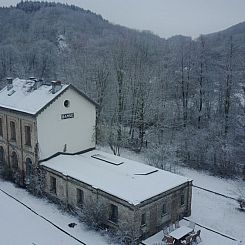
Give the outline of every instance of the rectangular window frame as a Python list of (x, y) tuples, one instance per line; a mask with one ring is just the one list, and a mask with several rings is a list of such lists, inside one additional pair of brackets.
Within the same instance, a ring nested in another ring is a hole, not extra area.
[(25, 138), (25, 145), (31, 147), (32, 146), (31, 141), (31, 126), (27, 125), (24, 126)]
[(16, 125), (15, 121), (10, 121), (10, 140), (16, 142)]
[(183, 190), (180, 197), (180, 205), (181, 207), (185, 205), (185, 194)]
[(110, 209), (109, 220), (114, 223), (118, 223), (118, 206), (114, 205), (115, 204), (110, 204)]
[(146, 213), (142, 213), (141, 216), (141, 226), (146, 226)]
[(167, 215), (167, 208), (166, 203), (163, 203), (161, 207), (161, 217), (163, 217)]
[(77, 206), (81, 208), (83, 207), (84, 203), (84, 191), (81, 189), (77, 188), (76, 191), (76, 196)]
[(50, 192), (53, 194), (57, 195), (57, 181), (55, 177), (54, 176), (50, 176)]
[(0, 137), (3, 137), (3, 119), (4, 118), (0, 117)]

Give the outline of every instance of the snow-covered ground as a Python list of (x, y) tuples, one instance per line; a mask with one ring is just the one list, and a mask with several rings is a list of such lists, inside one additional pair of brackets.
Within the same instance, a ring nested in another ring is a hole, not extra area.
[[(32, 212), (21, 204), (0, 191), (0, 244), (4, 245), (76, 245), (81, 244), (46, 221)], [(44, 199), (39, 199), (31, 195), (26, 191), (16, 187), (11, 183), (0, 180), (0, 188), (30, 207), (39, 214), (43, 216), (55, 224), (81, 241), (89, 245), (104, 245), (109, 243), (107, 237), (103, 237), (98, 233), (87, 229), (86, 226), (80, 223), (77, 218), (61, 211), (53, 204)], [(77, 224), (74, 228), (68, 227), (68, 224), (73, 222)]]
[(33, 244), (59, 244), (63, 245), (67, 244), (76, 245), (80, 244), (65, 234), (56, 229), (56, 228), (45, 221), (41, 219), (33, 213), (28, 210), (11, 198), (1, 192), (0, 193), (0, 231), (0, 236), (1, 244), (8, 245), (18, 244), (22, 245)]
[[(195, 230), (197, 230), (201, 229), (201, 241), (198, 240), (199, 243), (197, 244), (204, 245), (240, 245), (238, 241), (234, 241), (230, 239), (228, 239), (215, 233), (209, 231), (198, 226), (197, 227), (196, 225)], [(166, 245), (162, 240), (164, 236), (162, 231), (142, 242), (146, 245)], [(182, 226), (187, 226), (189, 222), (183, 221), (179, 223)]]
[[(245, 212), (241, 212), (238, 208), (238, 203), (234, 200), (228, 199), (193, 187), (192, 214), (189, 218), (194, 221), (202, 225), (207, 226), (215, 230), (226, 234), (237, 239), (245, 242)], [(237, 198), (239, 196), (241, 188), (245, 189), (245, 186), (244, 182), (235, 181), (222, 179), (192, 170), (188, 169), (181, 169), (180, 172), (189, 177), (193, 179), (193, 184), (209, 189), (213, 191), (217, 192)]]

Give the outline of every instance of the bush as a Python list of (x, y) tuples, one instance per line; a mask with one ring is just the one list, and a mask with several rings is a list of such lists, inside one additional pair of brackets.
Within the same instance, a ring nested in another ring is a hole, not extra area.
[(0, 173), (2, 178), (6, 180), (13, 181), (13, 172), (9, 165), (4, 162), (2, 164), (1, 171)]
[(107, 220), (107, 209), (104, 204), (99, 201), (95, 201), (91, 199), (82, 207), (81, 211), (78, 212), (80, 217), (81, 221), (85, 222), (88, 226), (94, 229), (98, 229), (102, 227), (103, 227)]

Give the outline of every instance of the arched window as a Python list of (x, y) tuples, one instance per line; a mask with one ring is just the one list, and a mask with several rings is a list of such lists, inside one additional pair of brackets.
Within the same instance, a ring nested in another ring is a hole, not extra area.
[(29, 182), (31, 173), (32, 165), (32, 160), (30, 158), (26, 158), (25, 164), (26, 166), (25, 165), (26, 169), (26, 182)]
[(12, 168), (16, 170), (17, 168), (18, 170), (18, 158), (16, 152), (13, 151), (11, 156), (11, 160)]
[(2, 146), (0, 146), (0, 163), (3, 163), (4, 161), (4, 150)]

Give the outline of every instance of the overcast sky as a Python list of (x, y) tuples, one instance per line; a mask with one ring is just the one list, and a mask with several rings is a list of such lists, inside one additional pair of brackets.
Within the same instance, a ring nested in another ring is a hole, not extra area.
[[(60, 0), (59, 2), (65, 2), (69, 4), (74, 4), (102, 15), (106, 19), (113, 23), (122, 25), (140, 30), (149, 30), (163, 37), (168, 37), (179, 34), (195, 37), (199, 36), (199, 35), (218, 31), (240, 22), (245, 21), (245, 0)], [(3, 6), (15, 5), (19, 1), (15, 0), (0, 0), (0, 5)]]

